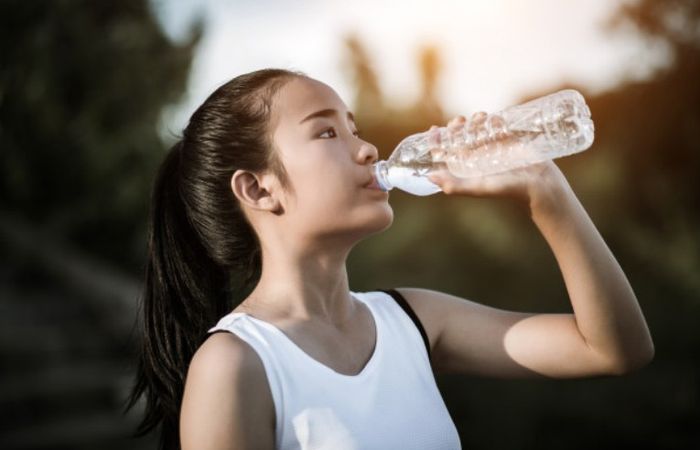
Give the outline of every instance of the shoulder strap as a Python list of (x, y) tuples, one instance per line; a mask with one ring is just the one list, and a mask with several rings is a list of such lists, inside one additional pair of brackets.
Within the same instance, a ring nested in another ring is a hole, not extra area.
[(429, 341), (426, 333), (419, 319), (409, 304), (405, 299), (399, 292), (394, 289), (379, 289), (379, 291), (384, 292), (388, 294), (394, 298), (394, 299), (402, 308), (411, 319), (415, 325), (418, 329), (424, 341), (428, 356), (430, 361), (431, 355)]

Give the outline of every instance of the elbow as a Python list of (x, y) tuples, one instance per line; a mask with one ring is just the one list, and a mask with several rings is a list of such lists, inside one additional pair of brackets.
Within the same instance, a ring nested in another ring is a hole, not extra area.
[(641, 369), (648, 365), (653, 361), (655, 354), (655, 350), (653, 344), (650, 344), (645, 351), (637, 353), (634, 357), (628, 357), (618, 361), (617, 363), (613, 364), (610, 370), (610, 374), (615, 375), (626, 375)]

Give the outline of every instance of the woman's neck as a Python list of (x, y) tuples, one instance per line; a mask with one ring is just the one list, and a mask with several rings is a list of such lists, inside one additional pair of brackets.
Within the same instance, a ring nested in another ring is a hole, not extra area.
[(343, 325), (353, 314), (356, 306), (350, 293), (346, 265), (347, 253), (294, 255), (289, 252), (280, 252), (276, 254), (263, 250), (261, 278), (255, 288), (243, 303), (244, 308), (253, 311), (258, 310), (280, 319), (295, 319), (307, 321), (319, 321), (335, 325)]

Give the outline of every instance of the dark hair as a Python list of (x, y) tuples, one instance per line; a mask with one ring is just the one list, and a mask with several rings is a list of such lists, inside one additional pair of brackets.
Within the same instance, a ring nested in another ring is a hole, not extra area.
[(234, 293), (250, 289), (260, 276), (261, 253), (259, 240), (231, 189), (230, 180), (237, 168), (258, 173), (269, 170), (278, 176), (283, 187), (289, 185), (286, 173), (273, 147), (269, 126), (273, 96), (287, 81), (305, 74), (279, 69), (264, 69), (239, 76), (216, 89), (192, 115), (181, 139), (168, 152), (156, 175), (152, 189), (144, 286), (140, 305), (141, 337), (137, 375), (126, 405), (127, 412), (144, 396), (146, 401), (144, 416), (134, 436), (143, 436), (160, 424), (161, 429), (159, 449), (180, 449), (179, 417), (186, 375), (192, 356), (207, 337), (207, 331), (217, 320), (235, 307)]

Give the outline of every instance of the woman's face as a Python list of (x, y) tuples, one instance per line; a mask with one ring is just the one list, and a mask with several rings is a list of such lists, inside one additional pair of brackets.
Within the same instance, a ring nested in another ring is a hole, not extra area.
[(352, 115), (335, 91), (321, 82), (306, 78), (296, 78), (282, 86), (273, 103), (272, 118), (272, 134), (275, 148), (288, 174), (291, 189), (286, 191), (283, 199), (285, 230), (300, 238), (337, 237), (350, 237), (356, 240), (388, 228), (393, 221), (393, 212), (388, 202), (389, 193), (367, 187), (372, 180), (372, 164), (378, 159), (377, 148), (359, 137)]

